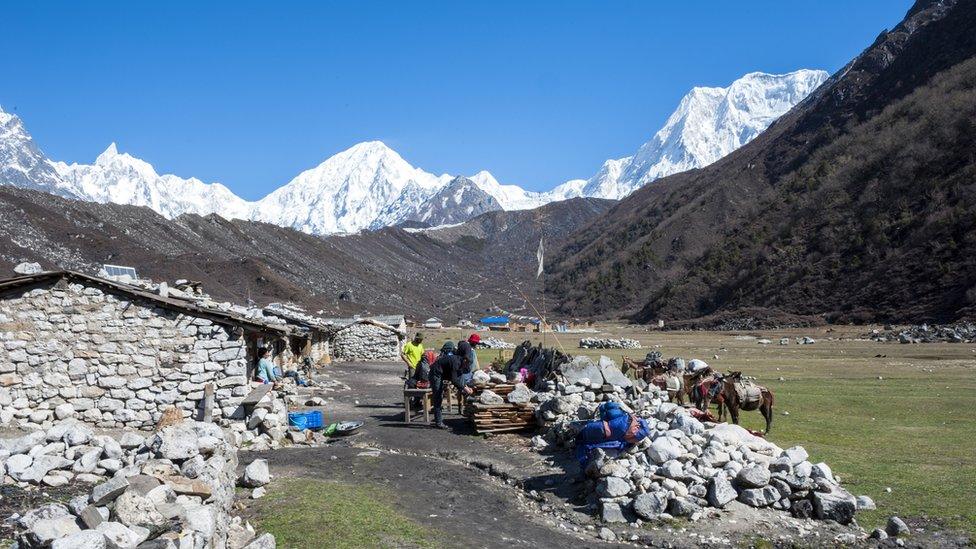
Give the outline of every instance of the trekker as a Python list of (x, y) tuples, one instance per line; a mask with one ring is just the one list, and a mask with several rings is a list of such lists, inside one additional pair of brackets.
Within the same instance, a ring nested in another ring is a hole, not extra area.
[(269, 356), (269, 349), (265, 347), (259, 348), (257, 353), (258, 359), (256, 374), (257, 379), (263, 383), (277, 383), (281, 378), (276, 374), (274, 365)]
[(447, 429), (442, 416), (443, 393), (446, 388), (445, 382), (449, 383), (468, 394), (473, 392), (469, 387), (465, 387), (461, 381), (460, 377), (465, 368), (466, 358), (458, 353), (453, 342), (448, 341), (441, 347), (441, 353), (430, 367), (430, 385), (432, 392), (432, 405), (434, 413), (434, 428)]
[(467, 340), (471, 348), (471, 350), (468, 357), (470, 362), (469, 371), (472, 373), (480, 369), (476, 352), (475, 353), (475, 348), (481, 344), (481, 340), (480, 335), (476, 333), (472, 333)]
[(412, 377), (413, 372), (421, 358), (424, 352), (424, 348), (422, 344), (424, 337), (422, 333), (418, 332), (411, 341), (404, 344), (400, 354), (401, 359), (407, 366), (406, 376), (408, 379)]

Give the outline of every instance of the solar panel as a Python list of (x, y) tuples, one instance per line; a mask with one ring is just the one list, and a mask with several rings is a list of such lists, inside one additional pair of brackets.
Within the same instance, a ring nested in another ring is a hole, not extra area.
[(138, 277), (135, 269), (131, 267), (112, 265), (106, 264), (103, 267), (107, 275), (111, 277), (128, 277), (134, 280), (139, 278)]

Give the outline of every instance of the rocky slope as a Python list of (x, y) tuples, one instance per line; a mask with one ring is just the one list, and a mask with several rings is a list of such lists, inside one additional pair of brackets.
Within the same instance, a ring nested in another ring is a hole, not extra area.
[[(103, 262), (135, 266), (142, 276), (171, 281), (180, 278), (203, 281), (206, 290), (218, 298), (243, 303), (250, 299), (262, 304), (273, 301), (293, 301), (334, 314), (371, 313), (404, 313), (421, 317), (436, 315), (447, 320), (479, 313), (494, 305), (524, 310), (524, 300), (507, 280), (502, 268), (529, 271), (535, 263), (535, 244), (542, 235), (555, 242), (608, 209), (612, 202), (578, 199), (520, 212), (492, 212), (486, 216), (505, 215), (519, 231), (493, 230), (494, 222), (480, 218), (470, 221), (485, 230), (472, 231), (465, 239), (435, 238), (424, 231), (391, 228), (345, 236), (320, 237), (270, 224), (188, 214), (169, 220), (147, 208), (71, 200), (33, 191), (0, 185), (0, 272), (12, 277), (12, 266), (22, 261), (36, 261), (49, 269), (61, 267), (95, 273)], [(501, 266), (487, 254), (510, 248), (525, 249)], [(533, 297), (539, 288), (529, 286), (524, 292)]]
[(564, 311), (576, 314), (629, 315), (636, 320), (695, 317), (750, 307), (843, 320), (949, 320), (973, 314), (976, 301), (976, 131), (976, 3), (920, 0), (897, 27), (881, 34), (871, 46), (755, 140), (709, 167), (672, 176), (639, 190), (571, 239), (553, 266), (552, 288)]

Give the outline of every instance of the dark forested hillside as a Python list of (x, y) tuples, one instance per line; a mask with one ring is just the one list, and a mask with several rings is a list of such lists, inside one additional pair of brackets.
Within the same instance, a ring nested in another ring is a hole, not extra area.
[(974, 314), (976, 300), (976, 78), (976, 2), (919, 1), (898, 27), (880, 35), (873, 45), (752, 143), (707, 168), (666, 178), (639, 191), (570, 239), (554, 266), (553, 292), (565, 312), (611, 316), (628, 315), (637, 320), (691, 318), (745, 309), (808, 315), (839, 321), (894, 320), (950, 320)]

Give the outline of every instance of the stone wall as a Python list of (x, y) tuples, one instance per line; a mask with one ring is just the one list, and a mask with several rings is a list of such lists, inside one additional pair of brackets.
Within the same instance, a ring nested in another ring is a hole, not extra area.
[(203, 398), (205, 383), (215, 383), (214, 420), (242, 413), (238, 404), (247, 392), (245, 338), (214, 322), (160, 307), (150, 301), (136, 301), (92, 287), (74, 283), (30, 289), (0, 297), (0, 422), (6, 423), (14, 419), (32, 426), (48, 426), (52, 420), (75, 416), (83, 421), (104, 427), (147, 427), (155, 424), (164, 408), (174, 405), (190, 414)]
[(401, 337), (397, 332), (368, 323), (356, 323), (337, 332), (333, 339), (332, 345), (335, 358), (341, 361), (398, 361), (402, 341)]

